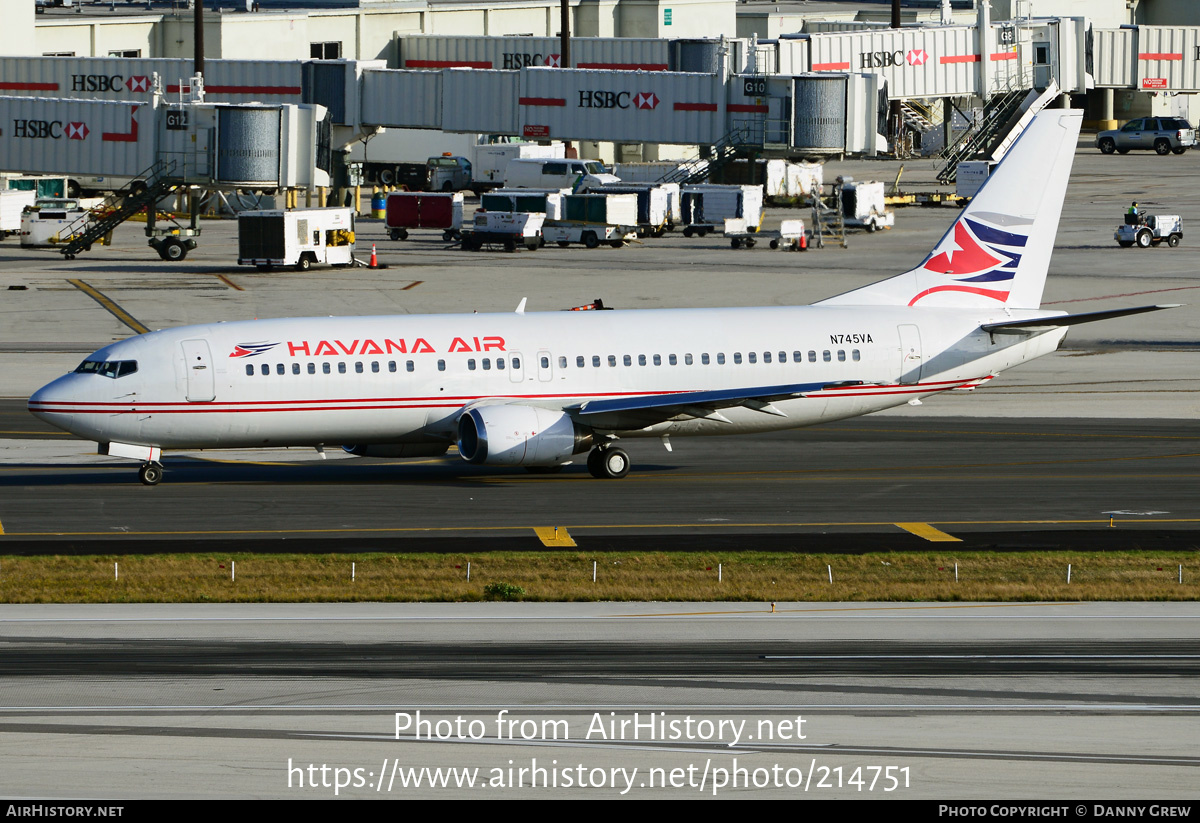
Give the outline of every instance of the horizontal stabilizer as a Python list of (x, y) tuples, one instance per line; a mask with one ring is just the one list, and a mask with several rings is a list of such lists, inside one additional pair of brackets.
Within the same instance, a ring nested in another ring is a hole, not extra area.
[(1041, 329), (1061, 327), (1111, 319), (1119, 317), (1178, 307), (1183, 304), (1163, 304), (1130, 308), (1074, 314), (1068, 314), (1048, 317), (983, 324), (980, 329), (990, 333), (1013, 334), (1037, 331)]

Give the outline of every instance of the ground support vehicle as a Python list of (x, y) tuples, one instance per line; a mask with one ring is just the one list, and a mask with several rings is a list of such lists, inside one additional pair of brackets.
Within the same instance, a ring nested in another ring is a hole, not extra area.
[(32, 206), (22, 210), (20, 228), (20, 241), (22, 246), (54, 246), (68, 242), (78, 228), (91, 220), (89, 209), (83, 209), (77, 200), (66, 198), (39, 198)]
[(752, 248), (759, 242), (768, 242), (771, 249), (806, 250), (804, 225), (802, 220), (782, 220), (779, 230), (754, 231), (747, 226), (744, 218), (730, 218), (725, 221), (725, 237), (730, 240), (731, 249)]
[(547, 242), (554, 242), (564, 247), (574, 243), (581, 243), (589, 248), (595, 248), (603, 243), (618, 248), (637, 237), (638, 229), (638, 195), (634, 193), (609, 194), (601, 193), (590, 193), (564, 196), (565, 219), (560, 221), (548, 221), (542, 232)]
[(542, 235), (545, 215), (540, 213), (519, 213), (488, 212), (475, 214), (471, 224), (463, 228), (461, 242), (463, 250), (479, 251), (486, 245), (501, 245), (506, 251), (513, 252), (521, 245), (531, 251), (538, 249), (544, 242)]
[(1182, 154), (1196, 143), (1195, 131), (1187, 120), (1175, 117), (1146, 117), (1129, 121), (1119, 130), (1101, 131), (1096, 138), (1096, 146), (1104, 154), (1120, 153), (1125, 154), (1132, 149), (1153, 150), (1159, 155)]
[(242, 212), (238, 219), (239, 265), (253, 265), (265, 272), (276, 266), (292, 266), (302, 272), (317, 264), (352, 266), (355, 237), (352, 209), (348, 208), (323, 208)]
[(675, 190), (656, 184), (621, 183), (602, 186), (591, 190), (595, 194), (631, 194), (637, 196), (637, 226), (639, 236), (661, 237), (668, 229), (671, 224), (671, 200), (674, 193), (676, 201), (676, 214), (678, 210), (678, 184), (670, 184)]
[(1117, 227), (1114, 236), (1120, 246), (1126, 248), (1136, 245), (1140, 248), (1147, 248), (1158, 245), (1165, 240), (1168, 246), (1172, 248), (1179, 246), (1183, 235), (1182, 220), (1179, 215), (1147, 215), (1140, 213), (1126, 215), (1124, 224)]
[(441, 229), (443, 241), (460, 240), (463, 220), (463, 195), (459, 193), (392, 192), (387, 195), (385, 210), (385, 226), (392, 240), (407, 240), (410, 229)]

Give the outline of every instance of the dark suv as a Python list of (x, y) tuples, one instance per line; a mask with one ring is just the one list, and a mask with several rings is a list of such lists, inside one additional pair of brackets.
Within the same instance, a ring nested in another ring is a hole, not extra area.
[(1100, 132), (1097, 136), (1096, 145), (1102, 153), (1111, 154), (1115, 151), (1123, 155), (1132, 149), (1152, 149), (1162, 156), (1169, 153), (1182, 154), (1195, 144), (1195, 132), (1190, 124), (1182, 118), (1170, 117), (1148, 117), (1131, 120), (1118, 130)]

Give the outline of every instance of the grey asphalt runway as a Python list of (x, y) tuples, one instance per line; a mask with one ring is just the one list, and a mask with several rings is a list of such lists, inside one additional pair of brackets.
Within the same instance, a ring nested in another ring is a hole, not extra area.
[[(0, 649), (7, 664), (0, 676), (0, 765), (8, 794), (51, 797), (478, 797), (482, 798), (753, 797), (992, 799), (1194, 799), (1199, 709), (1195, 687), (1200, 659), (1196, 604), (780, 604), (774, 615), (762, 604), (481, 604), (409, 606), (360, 604), (307, 606), (187, 606), (0, 607)], [(450, 788), (430, 787), (422, 768), (456, 768)], [(483, 775), (487, 787), (454, 784)], [(586, 784), (565, 786), (564, 769)]]
[(537, 549), (536, 526), (561, 526), (586, 549), (723, 548), (738, 544), (792, 550), (920, 549), (930, 544), (895, 524), (927, 522), (968, 542), (959, 548), (997, 547), (1093, 548), (1128, 544), (1131, 532), (1158, 548), (1191, 549), (1200, 512), (1193, 485), (1200, 474), (1200, 433), (1190, 421), (863, 418), (804, 430), (751, 437), (683, 440), (669, 454), (655, 441), (630, 441), (635, 472), (621, 481), (596, 481), (579, 465), (552, 476), (464, 464), (457, 456), (406, 461), (353, 458), (321, 460), (310, 450), (240, 453), (201, 452), (167, 457), (165, 482), (150, 489), (137, 483), (135, 462), (95, 457), (93, 444), (29, 432), (45, 429), (16, 403), (0, 402), (0, 426), (11, 432), (0, 468), (0, 520), (9, 552), (104, 552), (214, 549), (460, 551), (486, 546)]

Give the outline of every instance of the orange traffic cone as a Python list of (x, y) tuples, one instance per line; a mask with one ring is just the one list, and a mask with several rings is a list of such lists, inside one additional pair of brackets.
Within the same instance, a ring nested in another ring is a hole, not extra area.
[(807, 251), (807, 237), (806, 233), (802, 231), (799, 237), (798, 247), (800, 251)]
[(376, 249), (376, 245), (372, 243), (372, 249), (369, 264), (369, 268), (378, 268), (378, 262)]

